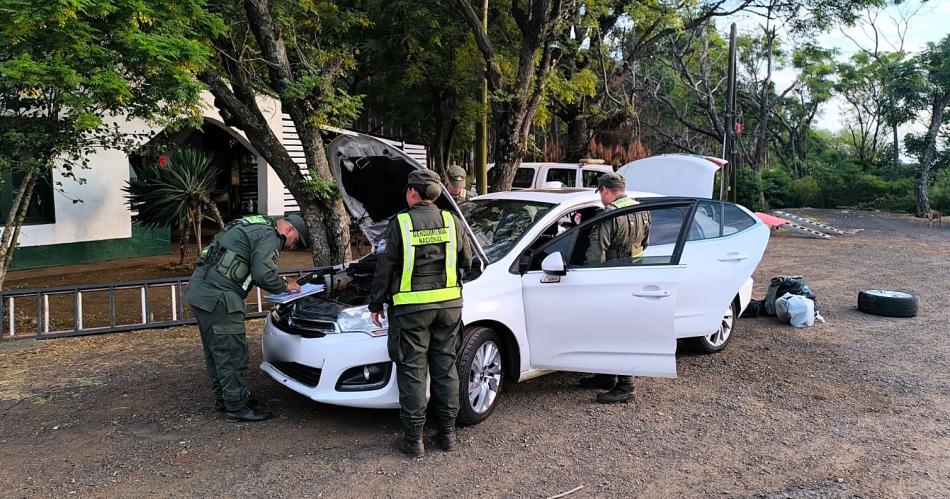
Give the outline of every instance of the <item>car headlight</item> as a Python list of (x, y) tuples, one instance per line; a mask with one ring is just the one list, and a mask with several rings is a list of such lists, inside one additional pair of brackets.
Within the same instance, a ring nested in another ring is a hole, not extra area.
[(341, 311), (338, 316), (337, 322), (342, 332), (361, 332), (375, 337), (388, 335), (388, 322), (387, 318), (380, 317), (381, 328), (375, 325), (372, 320), (371, 313), (367, 305), (363, 306), (348, 308)]

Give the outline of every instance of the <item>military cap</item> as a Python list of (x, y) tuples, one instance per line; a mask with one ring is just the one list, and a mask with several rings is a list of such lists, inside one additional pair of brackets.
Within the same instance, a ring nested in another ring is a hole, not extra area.
[(299, 236), (299, 246), (306, 249), (310, 247), (309, 230), (305, 222), (301, 216), (295, 214), (291, 214), (285, 218), (296, 230)]
[(441, 192), (441, 185), (439, 175), (432, 170), (425, 169), (412, 171), (409, 175), (407, 182), (407, 187), (412, 187), (425, 199), (434, 199), (438, 197)]
[(454, 164), (449, 166), (447, 170), (447, 174), (449, 181), (454, 187), (463, 188), (465, 187), (466, 179), (466, 174), (465, 170), (461, 167)]
[(598, 189), (607, 188), (612, 190), (625, 189), (626, 185), (624, 177), (617, 173), (606, 173), (598, 178)]

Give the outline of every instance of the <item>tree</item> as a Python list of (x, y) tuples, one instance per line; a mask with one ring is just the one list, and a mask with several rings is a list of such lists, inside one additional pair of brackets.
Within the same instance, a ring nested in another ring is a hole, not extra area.
[(564, 31), (563, 17), (567, 9), (561, 0), (511, 0), (496, 11), (496, 24), (505, 27), (510, 20), (516, 27), (516, 41), (512, 43), (513, 57), (501, 52), (498, 45), (484, 32), (480, 17), (475, 13), (469, 0), (452, 0), (460, 15), (470, 27), (483, 60), (482, 70), (488, 84), (490, 96), (491, 120), (493, 124), (495, 169), (498, 173), (496, 183), (490, 187), (496, 191), (510, 190), (514, 177), (527, 149), (533, 122), (544, 97), (546, 82), (556, 62), (555, 47)]
[[(198, 75), (215, 98), (215, 104), (228, 124), (242, 130), (255, 148), (269, 164), (294, 197), (310, 230), (314, 264), (342, 263), (347, 254), (349, 218), (344, 209), (326, 155), (321, 128), (325, 125), (342, 125), (355, 118), (361, 99), (349, 94), (341, 85), (341, 79), (354, 65), (353, 46), (347, 42), (349, 30), (366, 25), (365, 15), (357, 11), (342, 9), (335, 3), (304, 0), (245, 0), (241, 2), (210, 0), (210, 10), (224, 20), (228, 30), (211, 41), (217, 55), (214, 65)], [(268, 122), (275, 108), (267, 105), (267, 99), (279, 103), (280, 111), (289, 115), (300, 139), (306, 162), (305, 175)]]
[(211, 197), (216, 177), (221, 172), (207, 157), (192, 149), (184, 149), (174, 153), (169, 161), (162, 155), (154, 161), (146, 162), (136, 178), (131, 178), (123, 188), (131, 210), (137, 212), (137, 221), (144, 226), (160, 228), (177, 227), (180, 233), (180, 266), (184, 265), (190, 233), (195, 232), (199, 255), (202, 247), (201, 222), (206, 218), (216, 221), (220, 229), (224, 227), (224, 221)]
[(211, 54), (200, 40), (204, 33), (215, 33), (221, 25), (202, 9), (203, 0), (63, 0), (55, 2), (39, 2), (28, 0), (0, 0), (0, 171), (16, 174), (21, 180), (8, 213), (0, 243), (0, 285), (6, 274), (37, 181), (48, 176), (55, 168), (66, 177), (82, 183), (79, 170), (88, 166), (87, 154), (97, 148), (129, 148), (134, 140), (120, 132), (117, 124), (108, 122), (106, 116), (124, 116), (154, 120), (198, 114), (201, 87), (194, 77)]
[(937, 145), (941, 129), (950, 122), (950, 56), (950, 34), (937, 43), (929, 42), (926, 49), (914, 59), (920, 74), (921, 85), (909, 88), (908, 101), (923, 103), (922, 108), (929, 110), (930, 117), (925, 134), (921, 137), (910, 136), (906, 139), (908, 148), (917, 153), (920, 163), (915, 186), (917, 216), (924, 216), (930, 209), (928, 189), (935, 160), (938, 156)]
[(387, 134), (386, 129), (400, 130), (400, 138), (428, 144), (429, 167), (443, 174), (455, 152), (467, 150), (472, 144), (474, 125), (480, 114), (474, 91), (481, 79), (473, 69), (481, 59), (465, 24), (439, 0), (396, 0), (391, 2), (370, 2), (366, 15), (372, 25), (358, 41), (357, 67), (350, 78), (349, 93), (364, 95), (360, 124), (366, 132)]

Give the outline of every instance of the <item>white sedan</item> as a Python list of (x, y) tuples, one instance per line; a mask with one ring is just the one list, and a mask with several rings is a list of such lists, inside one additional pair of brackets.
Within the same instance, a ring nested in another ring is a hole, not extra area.
[[(558, 189), (494, 193), (476, 198), (461, 207), (482, 266), (465, 277), (463, 289), (464, 336), (458, 362), (461, 370), (459, 423), (476, 424), (489, 417), (505, 384), (526, 380), (553, 370), (645, 376), (675, 377), (677, 339), (688, 338), (706, 353), (723, 349), (732, 337), (735, 320), (750, 300), (753, 273), (764, 252), (770, 234), (766, 226), (742, 206), (710, 199), (664, 197), (638, 192), (627, 193), (641, 204), (601, 214), (599, 196), (590, 189)], [(276, 308), (266, 320), (263, 337), (263, 371), (292, 390), (322, 403), (371, 408), (398, 408), (395, 370), (386, 350), (386, 330), (373, 325), (365, 302), (376, 259), (371, 255), (357, 261), (316, 271), (308, 280), (326, 284), (326, 291)], [(404, 208), (403, 186), (410, 170), (422, 167), (399, 151), (365, 136), (341, 136), (330, 145), (328, 153), (346, 204), (373, 244), (379, 241), (387, 219)], [(640, 211), (649, 212), (652, 224), (644, 256), (585, 266), (584, 257), (591, 230), (606, 219)], [(457, 209), (451, 201), (440, 197), (439, 204), (449, 209)]]

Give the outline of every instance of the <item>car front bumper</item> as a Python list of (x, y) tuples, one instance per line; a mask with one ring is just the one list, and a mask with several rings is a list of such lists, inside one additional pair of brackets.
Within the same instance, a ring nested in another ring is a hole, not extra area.
[(263, 361), (260, 367), (269, 376), (289, 388), (315, 401), (329, 404), (362, 408), (398, 408), (398, 389), (395, 379), (395, 369), (390, 369), (388, 380), (381, 388), (363, 391), (338, 391), (336, 386), (342, 374), (349, 369), (360, 366), (389, 362), (386, 336), (374, 337), (361, 333), (349, 333), (329, 334), (320, 338), (305, 338), (285, 332), (278, 328), (269, 315), (265, 322), (262, 338)]

